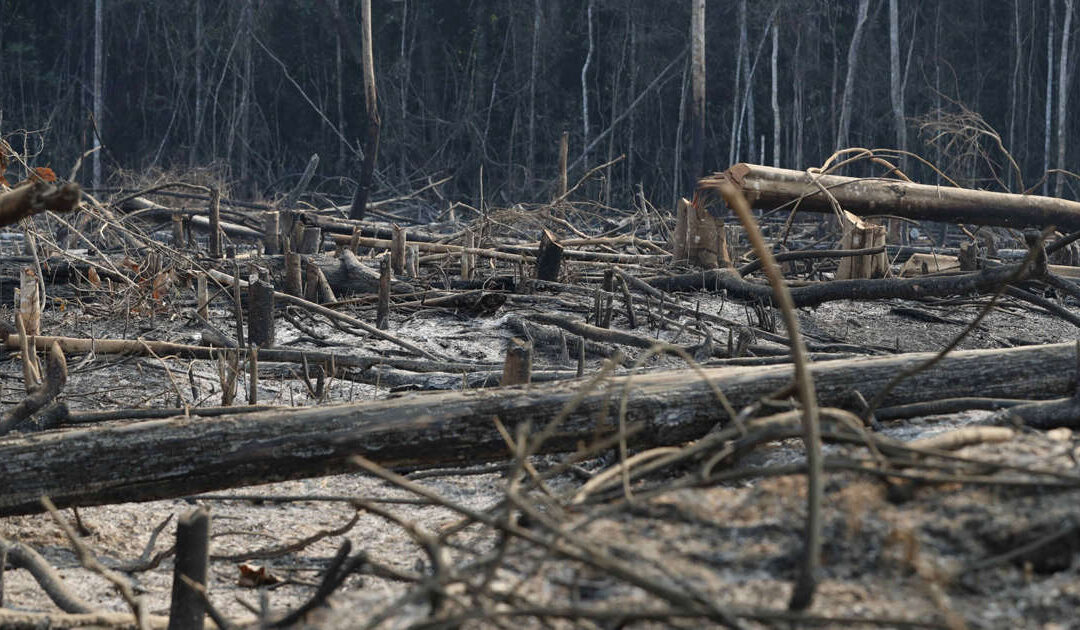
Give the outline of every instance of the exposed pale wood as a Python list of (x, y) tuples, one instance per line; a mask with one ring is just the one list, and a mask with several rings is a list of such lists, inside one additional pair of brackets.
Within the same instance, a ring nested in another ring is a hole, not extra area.
[[(155, 499), (236, 486), (350, 471), (349, 457), (357, 453), (388, 466), (421, 466), (483, 461), (509, 456), (506, 445), (490, 420), (494, 414), (510, 425), (525, 422), (542, 428), (580, 391), (582, 381), (493, 390), (420, 394), (360, 404), (239, 414), (211, 419), (175, 419), (0, 439), (0, 478), (5, 479), (5, 492), (0, 495), (0, 515), (39, 512), (39, 496), (49, 495), (59, 507)], [(1075, 344), (1069, 343), (994, 350), (959, 351), (947, 356), (934, 366), (900, 383), (883, 402), (892, 405), (965, 395), (974, 389), (989, 397), (1044, 397), (1071, 393), (1076, 376)], [(643, 427), (632, 439), (634, 444), (673, 444), (698, 437), (725, 420), (710, 388), (690, 369), (637, 375), (627, 393), (628, 422)], [(878, 358), (820, 362), (811, 366), (821, 405), (843, 405), (855, 387), (868, 400), (898, 371), (923, 362), (932, 355), (919, 353)], [(588, 391), (544, 447), (545, 451), (575, 450), (579, 441), (609, 434), (617, 428), (610, 396), (623, 392), (627, 377), (616, 377), (607, 385)], [(712, 369), (704, 372), (738, 409), (790, 383), (791, 366)]]
[(395, 224), (392, 226), (393, 230), (391, 242), (390, 257), (390, 262), (393, 273), (397, 276), (404, 274), (405, 268), (405, 263), (407, 236), (406, 230), (402, 227)]
[[(1080, 230), (1080, 202), (1057, 198), (995, 192), (910, 183), (892, 179), (868, 178), (864, 179), (831, 175), (821, 175), (813, 177), (836, 198), (842, 208), (860, 216), (890, 214), (913, 219), (1000, 226), (1045, 228), (1052, 225), (1064, 231)], [(797, 201), (799, 210), (829, 213), (834, 212), (832, 205), (806, 172), (741, 163), (699, 181), (699, 189), (713, 190), (720, 178), (729, 179), (739, 187), (754, 208), (771, 209)]]
[(196, 295), (197, 313), (202, 319), (207, 320), (209, 316), (208, 312), (209, 298), (206, 275), (199, 275), (196, 279)]
[[(380, 273), (364, 264), (354, 253), (348, 250), (341, 250), (340, 261), (324, 257), (316, 260), (327, 276), (331, 284), (341, 293), (375, 293), (379, 291), (380, 283)], [(416, 291), (416, 287), (407, 282), (391, 278), (390, 287), (393, 293), (412, 293)]]
[(32, 267), (23, 267), (20, 271), (20, 279), (19, 296), (17, 306), (18, 314), (21, 316), (27, 335), (36, 335), (40, 333), (41, 325), (41, 303), (39, 295), (39, 282), (37, 276)]
[(532, 343), (519, 338), (515, 337), (508, 342), (501, 381), (501, 385), (505, 386), (526, 384), (531, 382), (532, 372)]
[(889, 269), (889, 262), (884, 250), (886, 242), (886, 230), (884, 226), (866, 222), (850, 212), (843, 211), (841, 225), (842, 230), (841, 249), (848, 250), (882, 247), (882, 253), (840, 258), (835, 276), (836, 280), (873, 278), (887, 276)]
[[(299, 254), (294, 252), (287, 246), (284, 259), (285, 273), (285, 283), (286, 291), (293, 295), (300, 296), (304, 294), (303, 285), (302, 260)], [(290, 241), (286, 239), (287, 245)]]
[(946, 255), (914, 253), (901, 268), (900, 277), (912, 277), (934, 273), (949, 271), (960, 271), (959, 257)]
[(475, 256), (469, 251), (475, 247), (475, 241), (473, 231), (467, 227), (463, 232), (462, 237), (462, 241), (464, 249), (460, 259), (460, 273), (462, 280), (468, 281), (473, 279), (473, 271), (475, 267)]
[(703, 205), (690, 203), (685, 209), (686, 219), (686, 257), (691, 264), (708, 269), (716, 268), (722, 265), (726, 267), (731, 265), (727, 250), (724, 225), (723, 221), (713, 216)]
[(676, 216), (676, 226), (672, 236), (673, 240), (672, 245), (673, 255), (675, 262), (685, 261), (687, 257), (687, 226), (690, 204), (688, 200), (681, 197), (677, 203)]

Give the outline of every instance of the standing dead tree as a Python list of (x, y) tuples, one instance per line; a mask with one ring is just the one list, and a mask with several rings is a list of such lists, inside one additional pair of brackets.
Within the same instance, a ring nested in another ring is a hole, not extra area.
[(361, 6), (362, 35), (361, 52), (363, 71), (367, 120), (364, 157), (359, 180), (352, 202), (349, 215), (351, 219), (363, 219), (367, 203), (371, 190), (371, 183), (378, 152), (381, 126), (375, 80), (373, 46), (371, 19), (371, 0), (363, 0)]

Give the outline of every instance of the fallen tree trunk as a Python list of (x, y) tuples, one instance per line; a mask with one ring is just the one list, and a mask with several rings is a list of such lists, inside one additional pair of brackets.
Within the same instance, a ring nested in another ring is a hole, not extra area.
[[(0, 516), (41, 512), (40, 496), (48, 496), (60, 507), (161, 499), (217, 489), (352, 471), (348, 457), (359, 454), (390, 467), (412, 467), (468, 463), (509, 457), (508, 448), (491, 420), (497, 416), (510, 425), (529, 421), (534, 431), (546, 426), (585, 386), (580, 381), (495, 390), (421, 394), (360, 404), (229, 415), (211, 419), (180, 418), (113, 427), (0, 438)], [(979, 393), (991, 397), (1048, 397), (1071, 392), (1076, 376), (1075, 346), (1069, 343), (1018, 348), (956, 352), (899, 384), (882, 403), (896, 405)], [(640, 427), (631, 441), (637, 445), (674, 444), (699, 437), (724, 419), (710, 387), (693, 371), (681, 370), (638, 375), (628, 389), (627, 421)], [(896, 372), (924, 362), (931, 354), (919, 353), (888, 357), (824, 362), (811, 365), (820, 403), (832, 406), (844, 405), (853, 395), (853, 387), (870, 400)], [(543, 445), (542, 451), (573, 451), (579, 444), (615, 432), (618, 423), (614, 413), (628, 377), (620, 377), (587, 392)], [(792, 366), (716, 369), (704, 371), (738, 409), (791, 383)]]
[[(417, 372), (468, 372), (478, 370), (500, 368), (501, 364), (476, 363), (346, 354), (315, 350), (301, 350), (282, 348), (265, 348), (259, 350), (259, 356), (262, 361), (332, 365), (338, 368), (354, 368), (364, 370), (379, 365)], [(65, 354), (125, 355), (171, 357), (206, 360), (215, 360), (220, 356), (235, 349), (184, 344), (154, 340), (95, 339), (49, 336), (34, 336), (33, 340), (35, 349), (47, 352), (55, 342)], [(3, 350), (20, 350), (20, 341), (18, 335), (7, 332), (0, 332)]]
[[(907, 278), (859, 279), (824, 282), (790, 288), (795, 307), (814, 307), (829, 301), (887, 299), (894, 298), (914, 300), (923, 298), (994, 293), (1008, 281), (1018, 282), (1040, 276), (1037, 272), (1013, 278), (1017, 270), (1014, 264), (962, 275)], [(712, 291), (726, 290), (729, 297), (743, 301), (771, 303), (774, 295), (770, 287), (746, 281), (730, 270), (713, 270), (702, 272), (649, 279), (648, 284), (658, 289), (670, 291), (702, 289)]]
[(0, 193), (0, 226), (15, 224), (22, 219), (47, 210), (62, 213), (71, 212), (77, 207), (81, 194), (81, 189), (77, 184), (69, 183), (54, 185), (41, 181), (37, 181)]
[[(814, 175), (815, 179), (832, 195), (843, 209), (860, 216), (893, 215), (922, 220), (980, 225), (1041, 228), (1052, 226), (1064, 231), (1080, 230), (1080, 202), (1056, 198), (917, 184), (891, 179), (857, 178), (832, 175)], [(698, 185), (699, 190), (707, 193), (718, 190), (719, 183), (724, 180), (735, 183), (755, 209), (772, 209), (789, 204), (801, 210), (828, 213), (835, 212), (831, 202), (806, 172), (742, 163), (731, 166), (727, 171), (703, 178)]]

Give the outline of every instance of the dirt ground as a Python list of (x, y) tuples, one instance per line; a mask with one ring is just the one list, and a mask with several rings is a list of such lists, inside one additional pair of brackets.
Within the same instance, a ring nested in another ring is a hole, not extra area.
[[(988, 483), (896, 484), (850, 470), (827, 474), (822, 579), (809, 614), (825, 627), (936, 627), (1064, 629), (1080, 625), (1080, 517), (1072, 490)], [(431, 611), (431, 556), (401, 524), (349, 504), (360, 498), (427, 532), (437, 533), (459, 521), (461, 515), (366, 474), (351, 474), (222, 491), (212, 496), (78, 509), (86, 541), (107, 566), (121, 567), (170, 549), (176, 517), (204, 504), (212, 513), (210, 600), (227, 618), (251, 620), (264, 605), (271, 618), (307, 601), (343, 539), (372, 560), (305, 621), (309, 627), (424, 627)], [(798, 567), (806, 518), (805, 481), (802, 475), (751, 475), (703, 487), (661, 488), (691, 471), (674, 469), (633, 486), (644, 493), (630, 501), (617, 493), (600, 502), (568, 503), (588, 476), (617, 462), (610, 452), (547, 479), (551, 500), (533, 488), (524, 494), (568, 536), (631, 565), (639, 576), (742, 614), (745, 627), (791, 627), (754, 610), (784, 611)], [(574, 606), (633, 611), (665, 602), (607, 572), (518, 539), (503, 539), (493, 528), (473, 526), (450, 538), (445, 550), (456, 573), (501, 595), (484, 609), (456, 610), (457, 602), (472, 602), (459, 583), (446, 593), (448, 610), (486, 617), (466, 621), (464, 627), (714, 627), (701, 618), (654, 620), (566, 619), (556, 609)], [(64, 398), (74, 410), (219, 403), (216, 369), (209, 362), (75, 356)], [(799, 313), (810, 339), (905, 351), (938, 350), (966, 326), (982, 303), (838, 302)], [(552, 304), (511, 298), (499, 313), (481, 319), (432, 310), (391, 314), (391, 331), (447, 354), (498, 364), (512, 331), (505, 325), (507, 312), (552, 311)], [(47, 312), (43, 329), (51, 334), (146, 337), (193, 343), (202, 328), (183, 316), (191, 301), (178, 293), (176, 305), (152, 318), (138, 314), (123, 322), (103, 319), (96, 308), (112, 308), (98, 301)], [(49, 515), (0, 518), (0, 537), (34, 546), (56, 567), (72, 590), (102, 609), (124, 611), (127, 607), (105, 581), (85, 571)], [(1021, 432), (1012, 440), (962, 448), (958, 456), (1054, 470), (1073, 479), (1080, 471), (1080, 439), (1067, 430)], [(1074, 340), (1075, 327), (1007, 299), (960, 347), (989, 348)], [(474, 510), (494, 510), (507, 495), (507, 464), (481, 472), (448, 470), (415, 481), (449, 501)], [(288, 405), (367, 400), (392, 395), (386, 387), (332, 378), (319, 402), (298, 378), (260, 378), (259, 403)], [(970, 412), (886, 423), (882, 435), (909, 441), (977, 423), (992, 412)], [(125, 573), (155, 615), (167, 615), (173, 562), (167, 554), (155, 567)], [(4, 576), (4, 606), (21, 611), (56, 611), (26, 571), (9, 569)], [(803, 459), (800, 440), (763, 445), (739, 461), (737, 466), (765, 471)], [(316, 324), (326, 347), (391, 353), (390, 345)], [(712, 296), (686, 296), (686, 304), (736, 320), (754, 319), (750, 309)], [(0, 364), (3, 404), (12, 406), (22, 396), (19, 362)], [(241, 564), (263, 567), (280, 582), (263, 590), (239, 584)], [(295, 348), (311, 340), (279, 321), (278, 345)], [(862, 446), (828, 445), (826, 456), (868, 458)], [(557, 355), (539, 355), (535, 369), (574, 369)], [(983, 567), (979, 563), (1035, 542), (1035, 551)], [(541, 474), (557, 465), (561, 456), (544, 456), (531, 462)], [(680, 366), (679, 359), (654, 359), (650, 368)], [(546, 608), (549, 614), (511, 615), (513, 609)], [(290, 367), (264, 364), (267, 375), (285, 375)], [(914, 309), (940, 318), (931, 322), (902, 309)], [(150, 548), (153, 530), (172, 518)], [(227, 311), (218, 309), (211, 320), (227, 323)], [(325, 534), (347, 525), (356, 513), (359, 520), (339, 534)], [(597, 370), (601, 361), (590, 358), (586, 372)], [(852, 618), (879, 619), (878, 623), (855, 624)], [(315, 537), (298, 549), (285, 547)]]

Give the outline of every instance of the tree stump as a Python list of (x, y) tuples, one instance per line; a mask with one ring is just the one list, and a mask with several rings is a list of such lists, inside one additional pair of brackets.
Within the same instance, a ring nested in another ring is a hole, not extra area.
[[(840, 226), (842, 230), (841, 249), (859, 249), (881, 247), (886, 245), (886, 230), (884, 226), (867, 222), (850, 212), (844, 211)], [(835, 277), (836, 280), (876, 278), (887, 276), (889, 268), (887, 255), (883, 253), (841, 258)]]
[(536, 263), (537, 279), (545, 281), (558, 282), (564, 247), (557, 242), (555, 235), (545, 228), (541, 235), (538, 255)]

